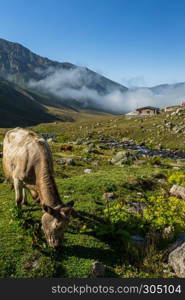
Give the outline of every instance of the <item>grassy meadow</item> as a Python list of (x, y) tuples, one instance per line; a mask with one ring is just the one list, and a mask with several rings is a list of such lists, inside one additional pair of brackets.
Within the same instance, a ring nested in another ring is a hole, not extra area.
[[(15, 206), (14, 192), (3, 176), (2, 165), (0, 171), (0, 277), (53, 277), (86, 278), (93, 277), (92, 268), (92, 263), (99, 260), (105, 267), (104, 277), (175, 277), (174, 273), (169, 269), (166, 259), (166, 249), (184, 229), (184, 215), (179, 217), (179, 210), (184, 211), (177, 199), (177, 206), (173, 206), (169, 199), (169, 191), (172, 185), (169, 180), (170, 176), (176, 172), (184, 172), (185, 166), (185, 161), (159, 158), (140, 157), (135, 161), (129, 161), (120, 166), (109, 162), (118, 152), (126, 150), (111, 146), (106, 148), (101, 139), (103, 138), (109, 141), (121, 141), (124, 137), (134, 140), (137, 144), (144, 143), (151, 148), (158, 147), (183, 150), (185, 146), (183, 131), (178, 133), (166, 127), (164, 120), (169, 119), (174, 126), (184, 122), (183, 112), (180, 116), (167, 116), (168, 112), (152, 117), (128, 120), (123, 116), (99, 116), (93, 115), (90, 119), (85, 117), (74, 122), (59, 122), (38, 125), (30, 128), (40, 135), (44, 133), (50, 134), (53, 138), (48, 141), (52, 151), (54, 162), (55, 176), (60, 195), (64, 202), (75, 200), (74, 212), (65, 235), (65, 241), (63, 249), (58, 251), (49, 248), (42, 232), (40, 220), (42, 214), (40, 206), (32, 201), (29, 195), (29, 205), (23, 207), (22, 212), (18, 212)], [(132, 202), (144, 205), (144, 211), (133, 210)], [(145, 242), (144, 246), (134, 242), (132, 236), (140, 236)], [(173, 234), (166, 237), (163, 233), (170, 227)], [(7, 129), (0, 129), (0, 140), (1, 142)], [(72, 145), (72, 150), (63, 150), (62, 146), (66, 144)], [(113, 199), (107, 199), (108, 192), (114, 194)], [(84, 173), (85, 169), (91, 169), (90, 173)], [(174, 211), (174, 214), (169, 214), (170, 210)], [(65, 164), (63, 158), (67, 159)]]

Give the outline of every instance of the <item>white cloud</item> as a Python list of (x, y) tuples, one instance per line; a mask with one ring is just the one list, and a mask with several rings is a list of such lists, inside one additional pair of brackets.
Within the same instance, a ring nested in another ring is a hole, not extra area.
[[(50, 68), (44, 72), (45, 78), (38, 81), (32, 80), (28, 83), (31, 87), (47, 91), (56, 96), (62, 99), (74, 99), (84, 105), (84, 107), (88, 107), (89, 103), (95, 107), (100, 107), (104, 110), (116, 113), (121, 113), (133, 111), (139, 106), (143, 106), (150, 105), (159, 107), (163, 107), (171, 105), (175, 105), (185, 98), (185, 84), (179, 85), (173, 85), (154, 91), (148, 88), (139, 88), (131, 89), (126, 92), (121, 92), (119, 89), (110, 91), (105, 95), (100, 94), (97, 90), (86, 87), (94, 80), (90, 73), (85, 68), (80, 67), (68, 70), (62, 69), (55, 70)], [(129, 81), (131, 82), (130, 86), (134, 86), (138, 81), (142, 82), (143, 78), (135, 78), (135, 79)], [(102, 77), (97, 77), (98, 81)]]

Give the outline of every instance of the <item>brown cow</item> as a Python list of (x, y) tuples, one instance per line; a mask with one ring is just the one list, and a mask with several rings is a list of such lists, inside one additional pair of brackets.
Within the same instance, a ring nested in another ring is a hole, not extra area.
[(49, 245), (54, 248), (62, 245), (64, 232), (68, 224), (70, 215), (72, 211), (73, 201), (65, 204), (61, 201), (54, 178), (53, 171), (53, 163), (51, 153), (47, 142), (43, 139), (38, 137), (34, 132), (19, 128), (15, 128), (15, 129), (8, 131), (5, 136), (3, 146), (3, 167), (6, 178), (10, 180), (13, 183), (15, 191), (15, 197), (17, 205), (20, 209), (22, 203), (26, 203), (26, 196), (25, 189), (27, 189), (31, 192), (33, 199), (40, 201), (44, 211), (41, 222), (42, 222), (42, 227)]

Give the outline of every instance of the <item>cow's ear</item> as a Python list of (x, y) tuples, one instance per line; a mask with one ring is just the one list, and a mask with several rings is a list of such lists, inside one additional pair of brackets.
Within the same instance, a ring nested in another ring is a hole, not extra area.
[(66, 207), (62, 209), (60, 213), (61, 215), (61, 216), (65, 217), (69, 217), (71, 214), (73, 210), (73, 208), (71, 207)]
[(44, 211), (50, 214), (50, 215), (54, 215), (52, 216), (56, 215), (56, 211), (51, 207), (47, 205), (44, 204), (43, 207)]

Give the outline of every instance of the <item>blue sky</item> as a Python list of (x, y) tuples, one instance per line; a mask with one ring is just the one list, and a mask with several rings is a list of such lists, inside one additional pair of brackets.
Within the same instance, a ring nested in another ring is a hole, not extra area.
[(185, 1), (159, 0), (38, 0), (27, 1), (19, 0), (2, 0), (0, 12), (0, 37), (12, 41), (19, 42), (34, 52), (54, 60), (65, 61), (88, 67), (114, 80), (126, 85), (146, 85), (148, 86), (167, 82), (170, 83), (174, 82), (185, 81)]

